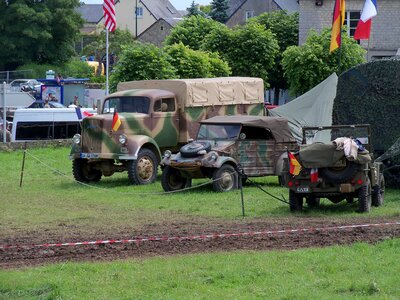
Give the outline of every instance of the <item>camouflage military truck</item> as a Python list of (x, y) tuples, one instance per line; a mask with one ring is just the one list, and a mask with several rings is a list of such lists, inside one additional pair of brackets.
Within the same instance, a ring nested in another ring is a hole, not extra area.
[(281, 117), (251, 116), (216, 116), (201, 122), (196, 140), (184, 145), (176, 155), (167, 150), (161, 163), (163, 169), (161, 182), (164, 191), (172, 191), (181, 189), (190, 185), (193, 178), (212, 178), (214, 191), (228, 191), (238, 187), (238, 166), (245, 178), (272, 175), (280, 176), (283, 166), (283, 159), (287, 154), (287, 149), (294, 151), (299, 148), (289, 128), (287, 120)]
[[(161, 153), (168, 149), (175, 152), (193, 136), (198, 130), (199, 122), (203, 119), (218, 115), (263, 115), (263, 105), (264, 89), (262, 79), (254, 78), (231, 77), (227, 78), (134, 81), (118, 84), (118, 91), (106, 97), (99, 106), (97, 115), (89, 117), (83, 119), (81, 134), (74, 136), (70, 157), (73, 161), (73, 174), (75, 179), (82, 182), (99, 181), (102, 176), (111, 176), (116, 172), (122, 172), (127, 171), (129, 180), (132, 184), (147, 184), (155, 181), (157, 173), (157, 167), (161, 159)], [(116, 131), (112, 130), (112, 123), (115, 110), (117, 111), (121, 124)]]
[[(383, 174), (383, 166), (381, 162), (375, 162), (373, 156), (370, 129), (370, 125), (338, 125), (322, 127), (303, 127), (303, 143), (297, 153), (291, 154), (284, 165), (284, 183), (289, 189), (290, 211), (300, 211), (303, 207), (304, 198), (309, 207), (319, 206), (320, 198), (326, 198), (335, 204), (345, 200), (351, 204), (358, 197), (359, 212), (368, 212), (372, 206), (379, 206), (383, 204), (384, 200), (385, 182)], [(319, 139), (325, 142), (314, 142)]]

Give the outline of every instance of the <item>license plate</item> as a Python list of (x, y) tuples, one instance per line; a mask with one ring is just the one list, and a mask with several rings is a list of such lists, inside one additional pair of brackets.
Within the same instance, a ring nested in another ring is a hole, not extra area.
[(300, 186), (296, 188), (296, 192), (301, 193), (308, 193), (310, 192), (309, 187)]
[(80, 156), (80, 158), (98, 158), (99, 156), (99, 154), (95, 153), (81, 153)]

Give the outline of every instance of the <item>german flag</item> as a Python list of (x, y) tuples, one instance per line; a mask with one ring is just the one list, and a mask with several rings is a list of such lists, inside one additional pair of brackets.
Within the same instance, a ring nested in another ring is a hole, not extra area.
[(299, 174), (301, 170), (301, 166), (297, 159), (295, 157), (292, 153), (288, 151), (288, 155), (290, 168), (289, 170), (290, 174), (294, 175), (295, 176)]
[(332, 26), (331, 40), (330, 47), (330, 53), (341, 46), (341, 29), (344, 23), (345, 17), (345, 0), (335, 0), (335, 4), (334, 8)]
[(116, 108), (114, 111), (112, 125), (112, 129), (113, 131), (117, 131), (121, 125), (121, 121), (118, 114)]

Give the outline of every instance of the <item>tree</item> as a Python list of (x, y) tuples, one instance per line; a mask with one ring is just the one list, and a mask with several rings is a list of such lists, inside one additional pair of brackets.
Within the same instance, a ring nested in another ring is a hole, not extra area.
[(20, 0), (0, 1), (0, 29), (1, 33), (0, 44), (0, 69), (14, 69), (22, 64), (32, 62), (41, 64), (46, 63), (56, 64), (67, 62), (74, 53), (73, 44), (79, 35), (79, 30), (83, 23), (81, 16), (75, 10), (79, 5), (79, 0), (52, 0), (42, 1)]
[(110, 90), (115, 91), (118, 83), (122, 81), (157, 79), (162, 79), (177, 78), (176, 71), (169, 61), (169, 56), (162, 50), (151, 44), (135, 42), (133, 45), (123, 47), (123, 49), (119, 59), (110, 77)]
[(211, 54), (197, 50), (193, 50), (181, 43), (165, 47), (165, 51), (169, 54), (169, 61), (176, 70), (176, 74), (181, 78), (205, 78), (223, 76), (228, 76), (230, 73), (230, 69), (227, 63), (221, 60), (217, 54)]
[(229, 7), (228, 6), (228, 0), (213, 0), (211, 3), (211, 10), (210, 14), (209, 14), (212, 19), (221, 23), (225, 23), (226, 22), (228, 18), (227, 11)]
[(265, 13), (250, 19), (249, 22), (254, 22), (263, 25), (266, 29), (270, 29), (274, 34), (278, 42), (279, 48), (279, 52), (275, 60), (275, 65), (270, 77), (269, 78), (270, 87), (275, 89), (275, 99), (279, 100), (279, 93), (280, 89), (288, 89), (288, 83), (284, 76), (281, 63), (282, 59), (282, 54), (289, 46), (298, 45), (298, 38), (299, 32), (298, 28), (299, 24), (299, 18), (298, 13), (288, 14), (283, 11), (274, 11), (276, 12)]
[(196, 5), (194, 1), (192, 1), (191, 6), (188, 8), (187, 9), (188, 13), (187, 16), (196, 16), (201, 15), (199, 16), (204, 16), (204, 13), (199, 9), (199, 5), (197, 3)]
[(358, 64), (365, 62), (365, 56), (366, 52), (355, 40), (348, 36), (345, 30), (343, 30), (341, 47), (332, 53), (329, 52), (331, 33), (331, 28), (326, 28), (319, 35), (316, 31), (311, 31), (307, 39), (306, 43), (300, 46), (291, 46), (283, 53), (282, 66), (290, 87), (290, 94), (295, 95), (303, 94), (308, 91), (334, 72), (338, 74)]
[(179, 44), (180, 42), (194, 50), (199, 50), (204, 37), (217, 27), (225, 26), (218, 22), (201, 16), (191, 16), (178, 23), (171, 31), (170, 35), (166, 37), (165, 45)]

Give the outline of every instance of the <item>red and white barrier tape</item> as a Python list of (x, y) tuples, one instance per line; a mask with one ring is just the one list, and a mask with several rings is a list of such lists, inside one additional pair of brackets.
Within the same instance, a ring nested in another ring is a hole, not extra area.
[(218, 233), (201, 235), (166, 237), (152, 237), (131, 239), (113, 240), (101, 240), (81, 242), (55, 243), (50, 243), (31, 245), (8, 245), (0, 246), (0, 249), (28, 249), (40, 247), (51, 247), (74, 246), (89, 245), (112, 244), (117, 244), (134, 243), (139, 244), (143, 242), (154, 241), (172, 241), (195, 240), (201, 240), (218, 238), (233, 237), (258, 236), (261, 235), (272, 235), (286, 233), (318, 232), (334, 230), (339, 230), (361, 228), (391, 226), (400, 225), (400, 222), (390, 222), (386, 223), (365, 224), (351, 225), (347, 225), (327, 227), (311, 228), (290, 229), (257, 231), (240, 233)]

